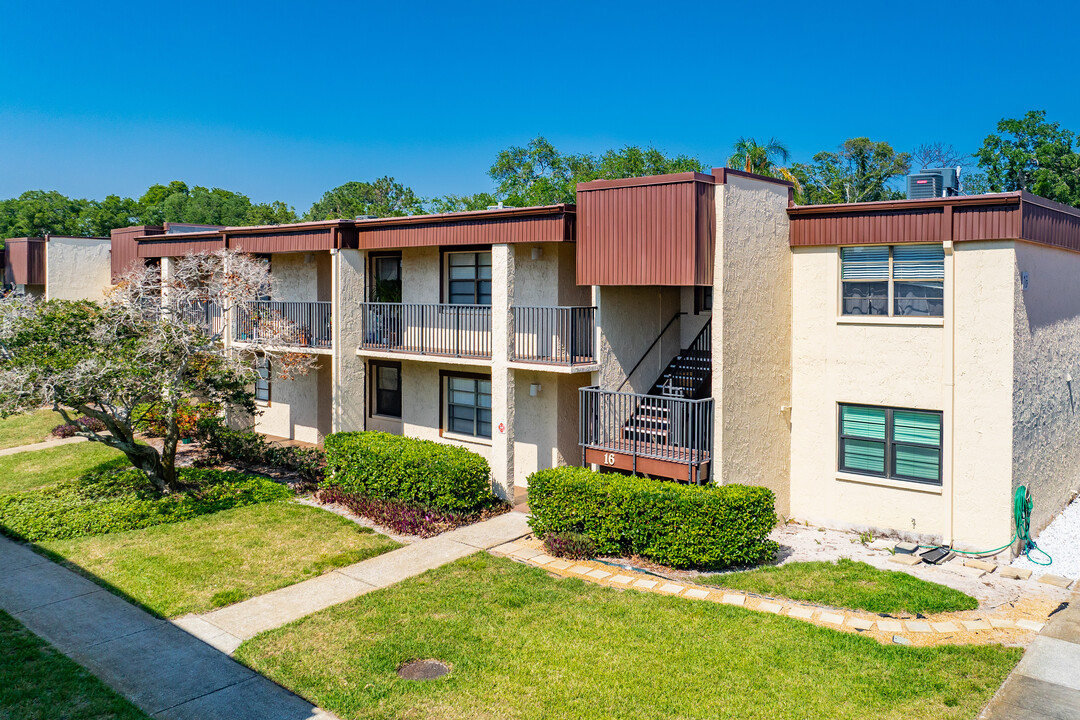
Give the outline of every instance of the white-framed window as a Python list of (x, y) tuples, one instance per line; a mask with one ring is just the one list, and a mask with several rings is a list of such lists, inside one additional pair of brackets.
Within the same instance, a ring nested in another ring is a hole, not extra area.
[(847, 316), (908, 316), (943, 317), (944, 303), (944, 250), (941, 244), (913, 244), (909, 245), (874, 245), (841, 247), (841, 314)]
[(472, 375), (459, 375), (447, 373), (444, 376), (445, 388), (444, 428), (446, 432), (458, 435), (487, 439), (492, 438), (491, 425), (491, 378)]
[(255, 383), (254, 392), (256, 401), (268, 403), (271, 401), (271, 370), (269, 357), (261, 356), (256, 359), (256, 369), (258, 376)]
[(450, 304), (473, 305), (491, 305), (492, 285), (492, 255), (490, 251), (477, 251), (459, 252), (445, 252), (445, 301)]

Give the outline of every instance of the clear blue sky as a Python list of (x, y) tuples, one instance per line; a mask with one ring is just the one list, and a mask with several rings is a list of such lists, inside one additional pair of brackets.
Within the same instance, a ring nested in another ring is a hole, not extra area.
[(256, 201), (283, 200), (303, 212), (323, 191), (350, 180), (369, 180), (388, 173), (425, 196), (492, 190), (486, 171), (498, 150), (543, 133), (563, 150), (596, 152), (629, 144), (654, 145), (669, 152), (693, 154), (712, 166), (722, 164), (738, 135), (782, 139), (799, 162), (852, 136), (866, 135), (904, 150), (937, 139), (973, 151), (1000, 118), (1039, 108), (1070, 129), (1080, 130), (1075, 3), (959, 2), (918, 3), (654, 2), (571, 3), (367, 2), (22, 2), (7, 0), (1, 10), (5, 40), (0, 59), (0, 199), (31, 189), (55, 189), (72, 196), (101, 198), (110, 193), (137, 196), (151, 183), (177, 179), (244, 192)]

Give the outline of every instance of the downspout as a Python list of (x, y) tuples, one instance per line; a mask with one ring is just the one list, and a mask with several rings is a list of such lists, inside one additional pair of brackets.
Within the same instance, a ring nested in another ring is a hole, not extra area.
[(948, 286), (947, 305), (944, 315), (944, 356), (945, 386), (943, 396), (943, 413), (947, 426), (947, 442), (945, 448), (947, 462), (943, 463), (948, 469), (947, 488), (944, 489), (946, 508), (944, 545), (952, 547), (955, 535), (954, 518), (956, 477), (955, 470), (955, 387), (956, 365), (955, 353), (956, 337), (956, 292), (955, 285), (956, 277), (953, 241), (952, 207), (947, 205), (943, 210), (944, 238), (943, 245), (945, 264), (945, 280)]

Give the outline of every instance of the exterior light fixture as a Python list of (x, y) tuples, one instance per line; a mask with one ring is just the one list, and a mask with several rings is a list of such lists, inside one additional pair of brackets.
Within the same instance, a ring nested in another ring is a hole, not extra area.
[(541, 258), (543, 254), (543, 247), (533, 247), (531, 250), (531, 260), (537, 260)]
[(535, 397), (540, 393), (541, 389), (541, 383), (531, 383), (529, 391), (530, 396)]

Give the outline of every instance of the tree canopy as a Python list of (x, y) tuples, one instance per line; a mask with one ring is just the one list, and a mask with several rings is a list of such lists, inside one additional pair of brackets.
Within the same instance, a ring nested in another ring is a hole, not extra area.
[(306, 220), (320, 220), (344, 218), (352, 218), (363, 215), (372, 215), (378, 217), (395, 217), (424, 213), (423, 201), (411, 189), (395, 181), (393, 177), (385, 176), (372, 182), (348, 182), (325, 193), (319, 201), (315, 202), (305, 216)]
[(1078, 138), (1075, 133), (1047, 120), (1045, 111), (1032, 110), (1019, 119), (1002, 119), (997, 124), (998, 133), (988, 135), (975, 155), (984, 172), (987, 189), (992, 192), (1025, 190), (1062, 203), (1080, 206), (1080, 156), (1074, 148)]
[(577, 183), (600, 179), (612, 179), (692, 171), (704, 172), (706, 168), (698, 159), (686, 155), (670, 156), (653, 147), (627, 146), (618, 150), (611, 149), (598, 156), (586, 153), (577, 154), (560, 152), (544, 137), (538, 136), (524, 146), (513, 146), (500, 152), (487, 174), (496, 182), (496, 196), (512, 206), (546, 205), (575, 202)]
[(905, 194), (889, 184), (910, 172), (911, 156), (905, 152), (896, 152), (887, 142), (875, 142), (866, 137), (847, 139), (835, 152), (820, 152), (813, 156), (812, 162), (795, 164), (790, 170), (802, 186), (796, 197), (799, 204), (849, 203), (899, 199)]
[[(40, 302), (14, 294), (0, 300), (0, 417), (49, 405), (72, 425), (77, 414), (101, 420), (107, 433), (82, 425), (76, 434), (118, 449), (163, 493), (178, 491), (175, 457), (182, 403), (195, 399), (253, 413), (256, 409), (251, 387), (256, 377), (253, 358), (256, 354), (271, 358), (278, 375), (304, 374), (316, 358), (279, 351), (295, 330), (286, 318), (271, 318), (243, 348), (225, 349), (220, 330), (206, 320), (216, 309), (223, 317), (234, 306), (267, 295), (272, 282), (265, 263), (232, 251), (181, 257), (166, 280), (155, 266), (134, 269), (102, 303), (59, 301)], [(135, 427), (150, 412), (164, 419), (163, 449), (136, 442)]]
[(0, 238), (49, 235), (100, 236), (107, 237), (112, 229), (142, 224), (157, 225), (167, 222), (224, 225), (278, 224), (299, 221), (296, 212), (283, 202), (253, 203), (246, 195), (218, 188), (192, 187), (181, 181), (172, 181), (167, 185), (157, 184), (150, 186), (138, 200), (111, 194), (100, 201), (67, 197), (56, 191), (33, 190), (25, 192), (18, 197), (0, 201)]

